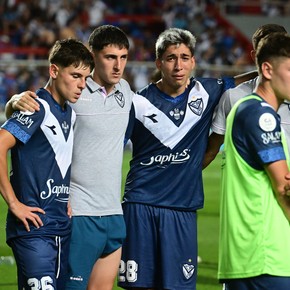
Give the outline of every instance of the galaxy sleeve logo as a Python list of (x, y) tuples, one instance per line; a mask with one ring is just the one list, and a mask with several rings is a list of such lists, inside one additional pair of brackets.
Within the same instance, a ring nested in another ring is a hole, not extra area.
[(28, 116), (28, 114), (18, 111), (13, 113), (12, 118), (13, 118), (22, 125), (27, 126), (25, 127), (29, 128), (33, 125), (34, 121)]

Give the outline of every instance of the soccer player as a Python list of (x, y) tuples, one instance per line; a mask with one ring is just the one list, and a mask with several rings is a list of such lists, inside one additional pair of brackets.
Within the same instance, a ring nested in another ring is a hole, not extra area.
[[(122, 171), (122, 162), (125, 134), (132, 102), (134, 94), (125, 80), (121, 79), (127, 61), (129, 46), (128, 38), (119, 28), (109, 25), (105, 25), (97, 28), (90, 36), (89, 43), (95, 59), (95, 68), (91, 78), (87, 82), (87, 87), (83, 92), (79, 101), (73, 106), (77, 115), (75, 130), (76, 141), (74, 145), (72, 164), (71, 195), (72, 215), (72, 237), (69, 263), (70, 277), (66, 290), (75, 289), (94, 289), (102, 290), (112, 289), (120, 262), (122, 244), (126, 234), (120, 199)], [(7, 113), (11, 112), (16, 107), (21, 110), (26, 109), (37, 109), (33, 103), (33, 94), (27, 92), (23, 94), (13, 96), (7, 105)], [(218, 84), (219, 80), (211, 80), (213, 87), (210, 93), (217, 88), (217, 95), (214, 94), (205, 116), (209, 116), (208, 124), (212, 115), (212, 110), (224, 88), (223, 84)], [(186, 70), (186, 75), (178, 78), (182, 78), (181, 83), (191, 73), (192, 67)], [(244, 81), (245, 76), (238, 76), (236, 82)], [(193, 101), (191, 110), (195, 111), (194, 106), (199, 104)], [(207, 126), (205, 126), (205, 141), (208, 134)], [(201, 172), (197, 174), (197, 178), (201, 178)], [(246, 79), (250, 78), (252, 74), (247, 74)], [(202, 154), (205, 149), (200, 149)], [(187, 49), (185, 53), (191, 53)], [(197, 185), (201, 186), (201, 180)], [(201, 199), (199, 206), (203, 203)], [(202, 110), (197, 109), (201, 114)], [(230, 81), (235, 81), (231, 77)], [(125, 266), (122, 261), (121, 266)]]
[[(253, 92), (257, 85), (258, 81), (258, 76), (253, 79), (240, 84), (236, 87), (228, 90), (224, 93), (217, 107), (215, 116), (213, 120), (211, 128), (212, 132), (209, 138), (208, 146), (206, 152), (203, 166), (204, 168), (209, 165), (216, 156), (220, 150), (221, 145), (223, 144), (225, 131), (226, 131), (226, 118), (230, 111), (233, 105), (241, 98)], [(254, 61), (255, 57), (255, 52), (257, 48), (259, 41), (264, 37), (272, 33), (278, 32), (287, 33), (287, 32), (283, 26), (276, 24), (266, 24), (259, 27), (255, 32), (252, 37), (252, 41), (253, 49), (251, 52), (251, 56)], [(289, 113), (290, 104), (286, 101), (284, 101), (279, 108), (278, 112), (281, 117), (281, 124), (286, 133), (286, 137), (288, 145), (290, 151), (290, 111)]]
[(285, 99), (290, 101), (290, 36), (284, 33), (273, 33), (259, 41), (256, 53), (256, 63), (259, 73), (259, 81), (257, 87), (253, 93), (237, 102), (232, 109), (227, 118), (225, 140), (225, 148), (222, 169), (221, 205), (218, 279), (225, 284), (225, 290), (243, 290), (262, 289), (281, 290), (290, 289), (290, 229), (289, 225), (290, 217), (290, 200), (289, 196), (290, 182), (284, 178), (289, 170), (287, 164), (289, 159), (286, 141), (280, 125), (280, 118), (276, 111)]
[(133, 105), (126, 136), (131, 139), (133, 146), (133, 156), (127, 178), (123, 203), (123, 208), (127, 231), (127, 237), (123, 246), (121, 263), (119, 273), (119, 286), (128, 289), (142, 288), (147, 289), (196, 289), (197, 263), (197, 210), (203, 207), (204, 198), (202, 180), (202, 162), (207, 143), (208, 135), (214, 109), (225, 89), (233, 86), (234, 79), (193, 78), (191, 75), (195, 67), (195, 59), (194, 54), (196, 39), (189, 31), (175, 28), (171, 28), (161, 33), (156, 42), (156, 65), (161, 73), (161, 79), (155, 84), (150, 84), (133, 97)]
[[(93, 73), (87, 80), (86, 87), (77, 103), (72, 105), (76, 113), (76, 123), (74, 128), (75, 138), (72, 161), (71, 186), (70, 198), (72, 210), (72, 233), (69, 260), (69, 279), (65, 289), (84, 290), (107, 290), (113, 288), (120, 262), (122, 244), (126, 234), (124, 219), (120, 201), (121, 195), (122, 165), (125, 135), (133, 94), (128, 83), (122, 77), (127, 62), (129, 47), (129, 40), (123, 31), (117, 27), (110, 25), (104, 25), (96, 28), (89, 37), (89, 45), (94, 57), (95, 67)], [(35, 96), (30, 92), (26, 92), (22, 94), (13, 96), (7, 106), (7, 113), (11, 112), (14, 106), (21, 110), (29, 109), (33, 111), (38, 109), (31, 97)]]
[[(67, 102), (75, 103), (79, 98), (83, 89), (85, 88), (86, 80), (94, 66), (93, 58), (90, 52), (80, 41), (70, 39), (55, 42), (49, 54), (49, 79), (45, 87), (39, 89), (36, 93), (36, 101), (39, 105), (39, 110), (33, 113), (16, 111), (2, 126), (0, 132), (0, 191), (9, 208), (7, 218), (6, 232), (8, 245), (12, 248), (17, 265), (18, 281), (18, 289), (64, 289), (67, 272), (67, 261), (70, 231), (70, 220), (68, 206), (70, 177), (73, 142), (73, 127), (75, 120), (75, 114)], [(10, 148), (12, 167), (10, 181), (7, 172), (7, 155)]]
[[(114, 283), (120, 263), (121, 249), (126, 233), (124, 218), (120, 201), (121, 195), (122, 167), (125, 134), (132, 102), (133, 93), (127, 81), (122, 78), (128, 57), (129, 45), (128, 38), (122, 30), (114, 26), (104, 25), (95, 29), (90, 36), (89, 44), (95, 60), (95, 68), (91, 78), (87, 82), (87, 87), (84, 91), (78, 103), (72, 107), (76, 110), (77, 116), (75, 134), (79, 141), (74, 144), (71, 188), (72, 222), (72, 237), (69, 268), (70, 279), (66, 289), (108, 290), (113, 288)], [(78, 279), (83, 277), (83, 281)]]

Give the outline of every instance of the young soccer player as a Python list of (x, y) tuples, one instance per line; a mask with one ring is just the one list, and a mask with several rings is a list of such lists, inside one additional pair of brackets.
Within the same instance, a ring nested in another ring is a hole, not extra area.
[(289, 162), (287, 146), (283, 132), (280, 125), (280, 118), (276, 111), (284, 100), (290, 100), (290, 36), (284, 33), (272, 33), (260, 41), (256, 53), (256, 62), (259, 72), (259, 82), (254, 92), (250, 95), (241, 99), (235, 104), (227, 118), (224, 157), (222, 167), (222, 179), (219, 254), (219, 263), (218, 278), (225, 283), (225, 290), (243, 290), (262, 289), (281, 290), (290, 289), (290, 245), (290, 200), (289, 196), (290, 182), (284, 178), (289, 171), (287, 162)]
[[(125, 224), (120, 200), (121, 194), (122, 162), (125, 134), (132, 102), (133, 93), (128, 83), (122, 77), (127, 62), (129, 47), (129, 42), (125, 33), (117, 27), (110, 25), (104, 25), (96, 28), (89, 37), (89, 45), (94, 58), (95, 67), (93, 72), (86, 82), (86, 87), (77, 103), (72, 105), (76, 113), (76, 123), (74, 128), (75, 138), (72, 161), (71, 187), (72, 231), (69, 261), (69, 277), (65, 290), (84, 290), (107, 290), (113, 288), (120, 262), (122, 244), (126, 234)], [(19, 110), (38, 109), (31, 92), (25, 92), (24, 94), (13, 96), (11, 100), (7, 105), (7, 114), (12, 113), (12, 102)]]
[(133, 93), (127, 81), (122, 78), (128, 57), (129, 49), (129, 42), (125, 33), (117, 27), (110, 25), (103, 25), (95, 29), (89, 37), (89, 45), (95, 59), (95, 67), (92, 75), (87, 81), (87, 86), (77, 104), (73, 106), (77, 114), (75, 132), (78, 142), (74, 144), (72, 171), (71, 193), (72, 217), (72, 235), (69, 265), (69, 280), (65, 290), (107, 290), (113, 288), (120, 262), (122, 245), (126, 234), (125, 224), (120, 200), (121, 196), (122, 165), (125, 133), (132, 101)]
[[(126, 81), (121, 79), (128, 57), (129, 42), (124, 33), (119, 29), (110, 25), (105, 25), (97, 28), (92, 34), (89, 41), (95, 60), (95, 68), (91, 78), (87, 82), (87, 88), (83, 93), (78, 103), (74, 105), (77, 115), (75, 133), (78, 138), (74, 145), (72, 169), (71, 196), (71, 202), (73, 211), (72, 224), (72, 236), (69, 267), (70, 271), (70, 278), (66, 289), (84, 289), (88, 285), (88, 290), (93, 289), (103, 290), (112, 289), (120, 262), (121, 248), (126, 233), (120, 201), (121, 179), (121, 170), (124, 142), (124, 137), (131, 107), (131, 100), (134, 95)], [(180, 67), (173, 83), (166, 74), (166, 80), (173, 88), (174, 92), (171, 106), (174, 107), (175, 92), (177, 96), (185, 87), (194, 66), (194, 58), (191, 54), (194, 50), (195, 39), (191, 34), (185, 39), (191, 45), (182, 56), (178, 56), (179, 61), (187, 59), (190, 64), (184, 70), (185, 74)], [(199, 101), (192, 101), (193, 117), (197, 113), (206, 113), (203, 117), (204, 121), (209, 124), (215, 104), (223, 91), (226, 87), (223, 82), (215, 79), (208, 81), (206, 87), (213, 87), (209, 90), (210, 94), (215, 90), (206, 111), (194, 107), (199, 105)], [(21, 109), (35, 108), (32, 98), (27, 94), (17, 96), (13, 96), (7, 106), (8, 112), (12, 110), (12, 106)], [(198, 205), (188, 205), (189, 212), (193, 208), (203, 205), (203, 192), (199, 187), (197, 196), (201, 195)], [(209, 128), (206, 124), (201, 130), (205, 133), (201, 139), (206, 142)], [(195, 277), (191, 269), (189, 276), (191, 284)], [(186, 121), (185, 131), (189, 130), (191, 121)], [(140, 142), (147, 134), (146, 130), (142, 129), (146, 134), (139, 134)], [(199, 88), (199, 82), (192, 80), (191, 87), (195, 85)], [(159, 123), (167, 130), (168, 122)], [(174, 45), (180, 42), (180, 37), (172, 41)], [(244, 75), (236, 79), (240, 82), (244, 80)], [(196, 174), (197, 179), (201, 178), (201, 171)], [(124, 276), (123, 268), (124, 260), (121, 264), (122, 276)], [(173, 118), (174, 108), (168, 114)], [(177, 111), (174, 116), (183, 115)], [(201, 186), (201, 180), (197, 180), (198, 186)], [(207, 103), (208, 99), (206, 92), (204, 96)], [(163, 56), (163, 43), (160, 48)], [(193, 268), (190, 262), (188, 269)], [(160, 58), (159, 65), (164, 61)], [(166, 178), (166, 172), (161, 176)], [(234, 82), (233, 77), (229, 81)], [(200, 149), (202, 155), (204, 149)], [(180, 122), (176, 121), (177, 127)], [(191, 189), (189, 195), (193, 194)], [(164, 73), (168, 73), (164, 68)], [(146, 146), (141, 146), (147, 150)], [(184, 248), (184, 244), (179, 246)], [(196, 257), (192, 257), (193, 262)], [(182, 88), (176, 89), (175, 86)], [(202, 148), (207, 145), (203, 144)], [(199, 170), (199, 166), (195, 167)], [(126, 265), (130, 267), (130, 263)]]
[(195, 37), (187, 30), (172, 28), (161, 33), (156, 42), (156, 65), (161, 73), (161, 80), (154, 84), (150, 84), (134, 96), (127, 137), (131, 139), (133, 146), (133, 156), (126, 182), (123, 207), (127, 230), (127, 235), (122, 252), (122, 258), (119, 274), (119, 286), (130, 289), (196, 289), (197, 261), (197, 210), (203, 207), (204, 199), (202, 181), (202, 162), (207, 142), (211, 122), (214, 109), (224, 90), (232, 86), (234, 79), (192, 78), (192, 73), (195, 67)]
[[(225, 130), (226, 132), (226, 118), (230, 111), (233, 106), (238, 100), (254, 91), (257, 85), (259, 79), (257, 75), (257, 77), (248, 81), (242, 83), (236, 87), (228, 90), (224, 93), (217, 107), (215, 115), (211, 126), (212, 132), (209, 138), (208, 146), (206, 152), (203, 165), (204, 169), (214, 159), (220, 150), (222, 143), (223, 145)], [(253, 49), (251, 52), (251, 56), (254, 61), (255, 57), (255, 52), (257, 48), (259, 41), (264, 37), (272, 33), (279, 32), (283, 33), (287, 33), (286, 29), (280, 25), (271, 23), (260, 26), (255, 32), (252, 37), (252, 41)], [(286, 139), (290, 151), (290, 118), (289, 103), (286, 101), (280, 105), (278, 112), (281, 117), (281, 124), (286, 133)]]
[[(75, 120), (75, 114), (67, 102), (75, 103), (79, 98), (86, 84), (86, 79), (89, 75), (94, 65), (92, 56), (88, 49), (79, 41), (71, 39), (56, 41), (49, 54), (49, 80), (45, 87), (38, 90), (36, 100), (39, 105), (39, 110), (33, 113), (16, 111), (2, 126), (0, 132), (0, 191), (8, 206), (7, 225), (6, 230), (7, 242), (12, 248), (17, 265), (18, 283), (18, 289), (54, 289), (63, 290), (65, 286), (70, 232), (70, 218), (68, 212), (69, 189), (73, 140), (73, 127)], [(12, 166), (10, 180), (7, 173), (7, 154), (10, 149)]]

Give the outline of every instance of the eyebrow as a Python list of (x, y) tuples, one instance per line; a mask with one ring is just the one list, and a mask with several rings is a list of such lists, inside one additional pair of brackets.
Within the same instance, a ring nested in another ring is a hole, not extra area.
[(166, 56), (167, 57), (175, 57), (179, 56), (184, 57), (192, 57), (192, 55), (185, 53), (183, 53), (179, 55), (173, 53)]

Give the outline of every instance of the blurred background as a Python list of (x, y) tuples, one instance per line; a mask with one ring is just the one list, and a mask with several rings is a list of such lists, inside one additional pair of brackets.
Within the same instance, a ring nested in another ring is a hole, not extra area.
[(160, 32), (169, 27), (178, 27), (190, 30), (197, 38), (196, 54), (197, 68), (193, 75), (206, 77), (211, 76), (232, 75), (255, 69), (249, 54), (252, 47), (251, 42), (251, 36), (258, 26), (267, 23), (277, 23), (285, 26), (290, 32), (290, 1), (281, 0), (277, 1), (255, 0), (224, 1), (176, 0), (140, 0), (136, 1), (116, 0), (24, 0), (0, 0), (0, 124), (3, 120), (3, 112), (5, 103), (15, 93), (27, 90), (35, 90), (44, 85), (48, 77), (47, 72), (47, 54), (49, 49), (57, 39), (72, 37), (77, 38), (86, 43), (90, 34), (95, 27), (104, 24), (113, 24), (123, 29), (129, 37), (130, 43), (130, 49), (129, 62), (124, 76), (130, 83), (134, 91), (141, 88), (152, 79), (155, 69), (154, 58), (155, 60), (154, 44)]
[[(48, 51), (57, 39), (72, 37), (79, 39), (86, 44), (89, 36), (95, 27), (105, 24), (112, 24), (124, 29), (130, 41), (129, 61), (126, 68), (124, 78), (128, 80), (134, 91), (146, 86), (154, 77), (155, 71), (155, 42), (160, 32), (167, 28), (176, 27), (190, 30), (197, 38), (196, 52), (195, 54), (197, 66), (193, 74), (199, 77), (216, 77), (228, 75), (234, 75), (256, 69), (250, 57), (252, 35), (260, 25), (268, 23), (276, 23), (282, 25), (290, 32), (290, 1), (282, 0), (233, 0), (229, 1), (215, 0), (140, 0), (136, 1), (118, 0), (17, 0), (0, 0), (0, 126), (4, 119), (4, 106), (12, 95), (27, 90), (35, 90), (45, 85), (48, 78), (48, 66), (47, 59)], [(215, 189), (204, 188), (208, 193), (206, 207), (202, 212), (199, 221), (200, 225), (199, 241), (203, 262), (200, 267), (200, 271), (198, 283), (199, 290), (213, 290), (220, 289), (216, 279), (217, 257), (218, 201), (217, 184), (219, 180), (219, 169), (220, 159), (209, 174), (204, 176), (205, 181), (209, 178), (210, 182), (205, 182), (206, 186), (214, 185)], [(6, 206), (2, 198), (0, 201), (0, 290), (16, 290), (16, 269), (10, 248), (5, 244), (5, 226)], [(210, 240), (208, 235), (209, 231), (212, 234)]]
[(290, 25), (289, 19), (290, 13), (290, 1), (253, 1), (210, 1), (188, 0), (141, 0), (137, 2), (122, 0), (67, 0), (63, 1), (55, 0), (2, 0), (0, 15), (0, 111), (2, 111), (6, 102), (14, 93), (26, 90), (34, 90), (44, 85), (47, 78), (47, 56), (48, 50), (58, 38), (76, 37), (86, 43), (90, 34), (95, 27), (104, 24), (112, 24), (120, 27), (127, 33), (131, 45), (128, 65), (124, 76), (130, 83), (134, 90), (140, 89), (150, 81), (154, 72), (154, 46), (156, 39), (160, 32), (169, 27), (178, 27), (190, 30), (197, 38), (196, 58), (197, 62), (196, 76), (211, 76), (230, 75), (253, 69), (253, 64), (249, 56), (251, 48), (251, 35), (259, 25), (266, 23), (279, 23), (286, 27)]

